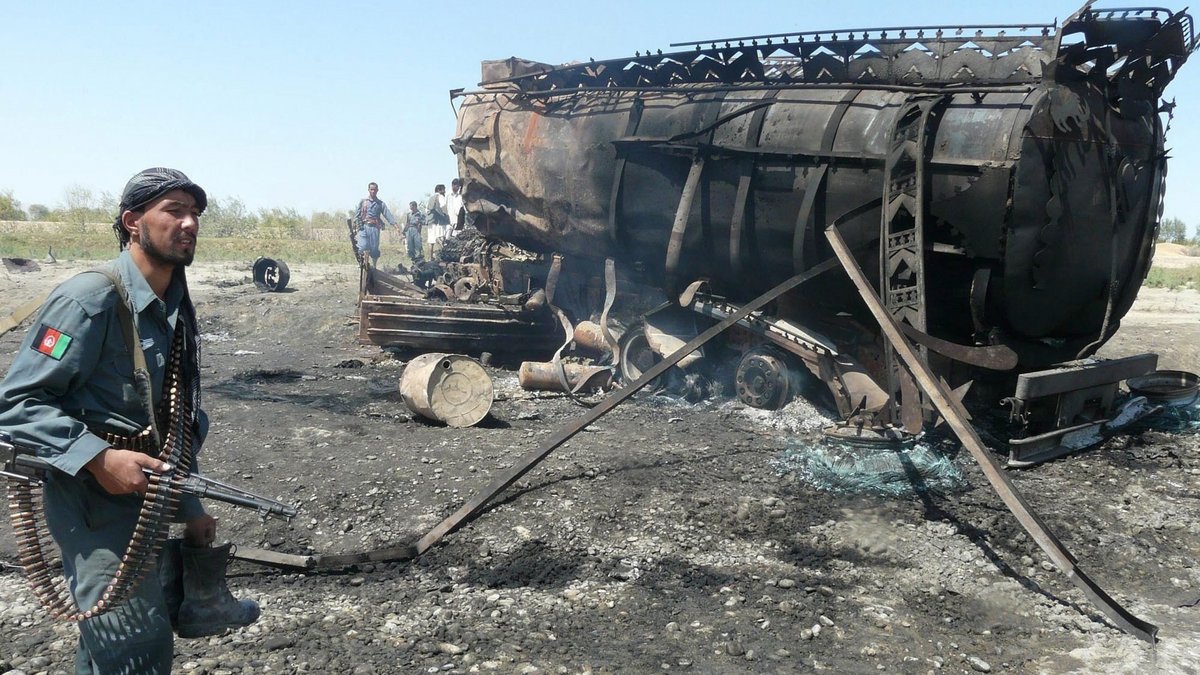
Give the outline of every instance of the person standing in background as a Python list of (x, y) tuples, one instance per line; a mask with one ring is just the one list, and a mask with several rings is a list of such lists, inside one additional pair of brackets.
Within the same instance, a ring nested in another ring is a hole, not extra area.
[(462, 190), (462, 182), (460, 178), (456, 178), (452, 180), (450, 193), (447, 196), (447, 212), (450, 223), (450, 232), (447, 237), (459, 231), (463, 228), (465, 220), (464, 197)]
[(386, 204), (378, 198), (378, 186), (374, 181), (368, 184), (368, 197), (361, 200), (357, 208), (355, 219), (359, 229), (356, 239), (359, 250), (370, 255), (373, 267), (377, 267), (377, 261), (381, 254), (380, 249), (380, 232), (385, 221), (390, 225), (395, 226), (396, 221)]
[(423, 262), (421, 230), (425, 223), (425, 216), (419, 211), (417, 202), (410, 201), (409, 210), (404, 216), (404, 231), (407, 247), (407, 251), (411, 261), (415, 265)]
[(444, 183), (436, 185), (427, 205), (429, 224), (428, 240), (431, 252), (431, 258), (434, 247), (440, 248), (442, 240), (447, 235), (447, 227), (450, 223), (447, 208), (447, 200)]

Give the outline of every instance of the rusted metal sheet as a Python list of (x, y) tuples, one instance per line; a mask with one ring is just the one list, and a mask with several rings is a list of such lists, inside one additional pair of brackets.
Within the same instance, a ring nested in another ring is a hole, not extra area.
[[(495, 295), (484, 265), (455, 263), (447, 266), (433, 266), (427, 289), (392, 273), (365, 266), (361, 268), (359, 307), (359, 341), (365, 344), (428, 351), (478, 354), (482, 353), (548, 356), (563, 340), (561, 328), (545, 306), (544, 295), (540, 291), (506, 296)], [(458, 293), (465, 290), (465, 281), (470, 281), (470, 292)], [(457, 291), (440, 281), (456, 284)]]
[(613, 349), (604, 333), (605, 329), (601, 325), (591, 321), (581, 321), (574, 326), (573, 337), (577, 349), (586, 353), (599, 356), (611, 356)]
[(608, 387), (612, 379), (612, 370), (608, 368), (577, 363), (562, 363), (525, 361), (521, 363), (518, 373), (518, 383), (523, 389), (532, 390), (567, 392), (587, 392)]
[(548, 313), (531, 314), (522, 311), (520, 307), (477, 303), (447, 303), (391, 296), (365, 295), (360, 298), (360, 342), (382, 346), (467, 353), (491, 352), (496, 353), (538, 353), (549, 356), (564, 339), (561, 328)]

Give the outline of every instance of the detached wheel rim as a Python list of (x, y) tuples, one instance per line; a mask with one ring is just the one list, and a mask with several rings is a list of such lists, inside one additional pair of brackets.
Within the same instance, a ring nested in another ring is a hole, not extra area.
[[(620, 372), (622, 379), (626, 385), (633, 383), (662, 359), (650, 346), (645, 336), (644, 327), (640, 324), (633, 327), (621, 338), (619, 346), (621, 355)], [(660, 376), (651, 386), (656, 386), (661, 380)]]
[(744, 356), (738, 366), (735, 378), (735, 387), (739, 400), (745, 404), (757, 408), (775, 410), (784, 406), (790, 398), (790, 367), (784, 358), (770, 350), (758, 349), (749, 352)]

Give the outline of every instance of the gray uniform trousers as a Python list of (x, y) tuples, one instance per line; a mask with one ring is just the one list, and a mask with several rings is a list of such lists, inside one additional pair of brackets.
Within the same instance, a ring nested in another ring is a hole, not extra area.
[(371, 257), (373, 261), (378, 259), (381, 255), (380, 246), (380, 227), (370, 224), (364, 224), (357, 234), (356, 240), (359, 250)]
[[(130, 540), (142, 502), (141, 497), (109, 495), (91, 478), (76, 478), (51, 472), (44, 490), (45, 514), (50, 532), (62, 550), (65, 577), (79, 608), (85, 610), (93, 606), (115, 572)], [(80, 641), (76, 656), (76, 674), (115, 674), (170, 673), (173, 655), (173, 636), (157, 568), (153, 564), (149, 572), (126, 601), (110, 611), (79, 623)]]
[(423, 258), (421, 235), (419, 228), (412, 227), (406, 230), (405, 234), (408, 254), (410, 258), (414, 263)]

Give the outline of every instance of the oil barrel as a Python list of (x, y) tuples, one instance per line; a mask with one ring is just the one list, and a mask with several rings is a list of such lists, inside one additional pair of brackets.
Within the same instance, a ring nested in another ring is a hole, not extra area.
[(471, 358), (453, 354), (429, 353), (415, 357), (406, 366), (399, 385), (402, 398), (409, 409), (427, 419), (444, 423), (452, 427), (466, 427), (475, 425), (487, 415), (493, 402), (493, 384), (483, 367)]

